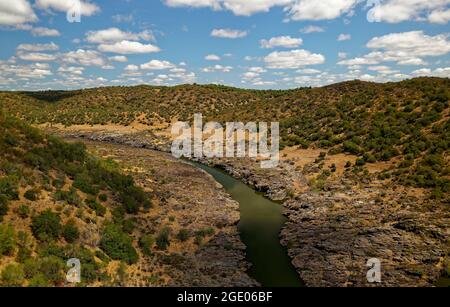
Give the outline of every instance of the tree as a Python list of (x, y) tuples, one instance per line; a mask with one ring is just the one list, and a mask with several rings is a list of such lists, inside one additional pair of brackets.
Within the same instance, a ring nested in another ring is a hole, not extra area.
[(31, 227), (34, 236), (38, 239), (42, 241), (48, 241), (56, 239), (60, 236), (62, 229), (60, 216), (49, 209), (34, 217), (33, 216)]

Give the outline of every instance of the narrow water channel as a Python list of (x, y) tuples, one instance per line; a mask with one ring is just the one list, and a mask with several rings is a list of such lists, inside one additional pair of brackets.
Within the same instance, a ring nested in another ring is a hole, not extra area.
[(252, 265), (248, 273), (263, 286), (268, 287), (301, 287), (303, 284), (291, 262), (286, 249), (280, 244), (279, 234), (286, 220), (282, 213), (282, 205), (268, 199), (240, 181), (232, 177), (220, 170), (196, 163), (195, 165), (211, 174), (240, 205), (240, 222), (238, 226), (241, 235), (241, 239), (246, 246), (247, 259)]

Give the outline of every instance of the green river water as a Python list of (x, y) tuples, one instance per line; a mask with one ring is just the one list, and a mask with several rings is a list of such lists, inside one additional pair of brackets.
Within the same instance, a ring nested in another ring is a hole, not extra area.
[(242, 182), (232, 177), (220, 170), (196, 163), (196, 166), (206, 171), (214, 177), (216, 181), (220, 183), (231, 196), (235, 200), (240, 204), (240, 222), (238, 226), (241, 235), (241, 239), (246, 246), (247, 259), (252, 265), (248, 273), (252, 277), (265, 287), (300, 287), (304, 285), (291, 262), (286, 249), (280, 244), (279, 235), (281, 229), (286, 221), (286, 217), (282, 215), (282, 205), (278, 203), (271, 201)]

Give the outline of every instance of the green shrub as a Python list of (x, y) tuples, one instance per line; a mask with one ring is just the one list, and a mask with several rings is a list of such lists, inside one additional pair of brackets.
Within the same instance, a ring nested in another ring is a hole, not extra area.
[(139, 245), (144, 255), (151, 256), (152, 256), (152, 248), (154, 244), (154, 240), (152, 236), (148, 235), (145, 235), (141, 237), (139, 241)]
[(18, 178), (14, 176), (8, 176), (0, 178), (0, 195), (4, 195), (9, 200), (19, 200), (18, 185)]
[(41, 288), (46, 288), (51, 286), (51, 284), (46, 278), (44, 275), (44, 274), (39, 273), (31, 278), (28, 285), (30, 287), (36, 288), (43, 287)]
[(95, 211), (98, 216), (103, 216), (105, 215), (107, 210), (106, 209), (103, 205), (99, 204), (94, 197), (88, 197), (85, 201), (89, 208)]
[(9, 207), (8, 202), (9, 202), (8, 198), (4, 195), (0, 195), (0, 222), (2, 221), (3, 217), (4, 216), (8, 213)]
[(166, 227), (164, 227), (157, 236), (156, 241), (157, 248), (160, 250), (166, 250), (170, 245), (169, 237), (170, 233), (170, 228)]
[(29, 200), (31, 201), (35, 201), (38, 200), (40, 192), (38, 189), (34, 188), (29, 190), (28, 190), (24, 193), (24, 197)]
[(55, 200), (60, 201), (64, 201), (71, 205), (79, 206), (81, 203), (81, 199), (76, 190), (77, 189), (72, 188), (68, 191), (58, 190), (54, 195)]
[(28, 217), (30, 213), (29, 207), (26, 205), (23, 204), (19, 206), (18, 210), (17, 214), (18, 212), (19, 217), (21, 217), (23, 219), (28, 218)]
[(11, 255), (14, 253), (16, 246), (16, 234), (14, 228), (12, 227), (13, 226), (0, 224), (0, 256), (3, 255)]
[(106, 194), (100, 194), (99, 196), (99, 200), (102, 202), (106, 202), (108, 198)]
[(1, 275), (1, 285), (5, 287), (18, 287), (22, 286), (25, 280), (25, 277), (22, 265), (18, 264), (9, 264), (2, 270)]
[(123, 233), (121, 229), (117, 225), (109, 224), (104, 228), (101, 240), (100, 241), (100, 248), (110, 257), (115, 260), (121, 260), (131, 264), (137, 262), (138, 258), (138, 255), (132, 244), (132, 240), (127, 234)]
[(64, 238), (68, 243), (72, 243), (79, 239), (80, 233), (77, 226), (76, 225), (74, 220), (70, 220), (63, 226), (62, 233)]
[(92, 195), (97, 195), (99, 191), (99, 190), (98, 186), (94, 184), (93, 180), (87, 172), (82, 172), (84, 173), (77, 174), (73, 183), (73, 186), (86, 193)]
[(60, 236), (62, 229), (60, 216), (48, 209), (40, 214), (32, 218), (31, 228), (34, 236), (38, 239), (42, 241), (47, 241), (56, 239)]
[(181, 241), (182, 242), (184, 242), (188, 240), (190, 235), (189, 231), (186, 229), (182, 229), (178, 232), (177, 237), (177, 239)]

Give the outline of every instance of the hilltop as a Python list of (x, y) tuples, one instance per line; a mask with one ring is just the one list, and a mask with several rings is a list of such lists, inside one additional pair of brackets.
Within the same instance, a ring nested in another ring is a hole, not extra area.
[(380, 178), (391, 180), (403, 185), (429, 189), (433, 191), (433, 198), (443, 198), (450, 189), (448, 154), (450, 138), (449, 104), (450, 94), (450, 80), (439, 78), (419, 78), (395, 83), (380, 84), (358, 81), (345, 82), (320, 88), (302, 88), (290, 90), (247, 90), (215, 85), (184, 85), (173, 87), (140, 86), (132, 87), (109, 87), (70, 91), (16, 92), (0, 92), (0, 107), (34, 124), (90, 125), (99, 126), (115, 125), (125, 127), (132, 125), (140, 125), (142, 129), (167, 128), (175, 120), (191, 120), (194, 113), (202, 113), (207, 120), (225, 121), (279, 121), (281, 125), (281, 148), (319, 149), (330, 155), (344, 153), (357, 156), (352, 166), (362, 168), (370, 164), (390, 162), (394, 166), (379, 172)]

